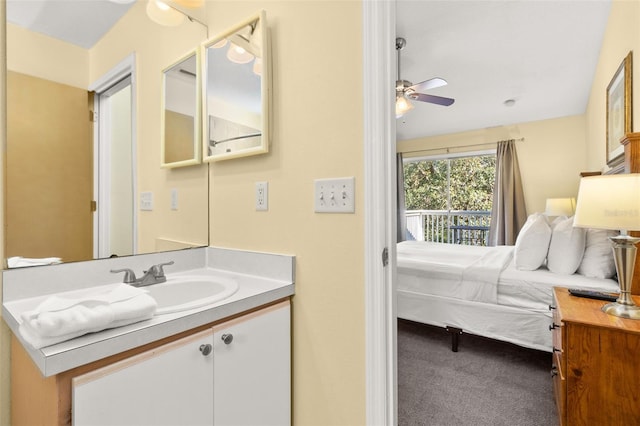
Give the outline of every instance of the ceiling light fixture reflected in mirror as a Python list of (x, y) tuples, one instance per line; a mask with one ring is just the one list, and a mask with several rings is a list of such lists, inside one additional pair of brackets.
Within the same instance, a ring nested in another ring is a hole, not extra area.
[(160, 0), (148, 0), (146, 10), (147, 14), (152, 21), (164, 26), (177, 26), (183, 23), (185, 19), (185, 15), (177, 10), (173, 8), (166, 3)]
[(245, 64), (251, 62), (255, 57), (244, 48), (238, 45), (231, 41), (229, 48), (227, 52), (227, 58), (232, 62), (239, 64)]

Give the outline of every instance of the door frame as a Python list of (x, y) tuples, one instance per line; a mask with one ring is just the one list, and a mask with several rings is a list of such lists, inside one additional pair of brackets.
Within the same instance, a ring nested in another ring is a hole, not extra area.
[[(395, 0), (363, 0), (363, 102), (364, 120), (365, 248), (365, 283), (366, 421), (368, 425), (397, 425), (397, 328), (395, 287), (396, 261), (396, 161), (396, 125), (393, 107), (395, 98), (393, 83), (395, 79)], [(388, 266), (383, 266), (383, 251), (387, 249)]]
[[(132, 190), (133, 195), (132, 206), (133, 233), (132, 238), (133, 254), (137, 254), (138, 227), (137, 208), (137, 140), (136, 75), (136, 53), (132, 53), (89, 86), (89, 90), (100, 94), (129, 75), (131, 80), (131, 110)], [(94, 214), (94, 258), (99, 258), (100, 254), (104, 249), (104, 242), (107, 237), (108, 229), (105, 219), (109, 217), (110, 195), (101, 182), (110, 182), (111, 172), (110, 155), (105, 154), (106, 148), (100, 141), (109, 138), (107, 126), (96, 125), (94, 129), (93, 137), (94, 145), (94, 198), (97, 202), (97, 208)], [(94, 111), (99, 111), (99, 95), (94, 98)], [(99, 113), (98, 124), (101, 120)]]

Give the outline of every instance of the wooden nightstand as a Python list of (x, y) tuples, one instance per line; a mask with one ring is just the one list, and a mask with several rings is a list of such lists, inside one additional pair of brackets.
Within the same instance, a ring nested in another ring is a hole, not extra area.
[[(624, 319), (609, 315), (601, 311), (601, 307), (608, 302), (571, 296), (565, 288), (554, 288), (555, 305), (551, 307), (553, 311), (553, 364), (552, 368), (554, 391), (561, 425), (640, 425), (640, 320)], [(634, 297), (635, 302), (640, 305), (640, 297)]]

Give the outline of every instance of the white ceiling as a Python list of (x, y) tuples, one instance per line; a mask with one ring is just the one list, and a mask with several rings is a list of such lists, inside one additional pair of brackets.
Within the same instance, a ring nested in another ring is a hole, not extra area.
[[(398, 140), (480, 129), (585, 113), (610, 7), (610, 0), (511, 0), (507, 1), (489, 0), (453, 0), (435, 1), (398, 0), (397, 5), (397, 35), (406, 39), (407, 45), (401, 52), (401, 78), (416, 83), (434, 77), (441, 77), (448, 81), (448, 86), (430, 90), (429, 94), (455, 98), (455, 103), (448, 107), (413, 101), (415, 108), (396, 121)], [(504, 105), (506, 99), (513, 99), (517, 102), (511, 108)]]
[(123, 0), (7, 0), (7, 21), (35, 32), (41, 33), (87, 49), (91, 48), (132, 6), (131, 1)]
[[(429, 94), (455, 98), (457, 102), (448, 107), (413, 101), (415, 108), (397, 120), (397, 135), (400, 140), (501, 126), (584, 113), (610, 8), (609, 0), (397, 0), (397, 34), (408, 41), (402, 52), (401, 78), (416, 83), (436, 76), (448, 80), (448, 85), (430, 90)], [(126, 0), (7, 0), (7, 21), (86, 48), (92, 47), (132, 5), (118, 3)], [(513, 99), (517, 102), (511, 108), (504, 105), (506, 99)]]

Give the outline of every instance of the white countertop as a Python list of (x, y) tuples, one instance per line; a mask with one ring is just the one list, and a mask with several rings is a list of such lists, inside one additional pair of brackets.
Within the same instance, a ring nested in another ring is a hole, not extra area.
[[(18, 330), (20, 323), (21, 313), (33, 309), (49, 296), (50, 292), (42, 295), (3, 301), (3, 317), (10, 328), (23, 345), (44, 376), (48, 377), (103, 358), (113, 355), (259, 307), (290, 296), (294, 295), (293, 268), (293, 256), (276, 255), (207, 248), (209, 256), (215, 255), (217, 260), (205, 262), (204, 268), (180, 271), (176, 274), (193, 274), (205, 268), (208, 274), (214, 274), (222, 278), (235, 280), (238, 284), (238, 290), (228, 298), (210, 305), (179, 312), (157, 315), (150, 319), (125, 326), (88, 334), (77, 338), (39, 349), (35, 349), (23, 340)], [(59, 296), (72, 296), (80, 291), (86, 291), (96, 287), (84, 287), (80, 289), (70, 290), (55, 294)], [(233, 259), (227, 268), (220, 264), (219, 258), (227, 260), (229, 256)], [(119, 283), (96, 286), (105, 289)], [(273, 273), (274, 266), (285, 270)], [(265, 274), (256, 275), (256, 271), (264, 269)], [(256, 258), (263, 263), (262, 265), (255, 265)], [(218, 267), (212, 268), (207, 266), (212, 264)], [(252, 273), (239, 272), (246, 270)], [(165, 271), (169, 277), (171, 272)]]

